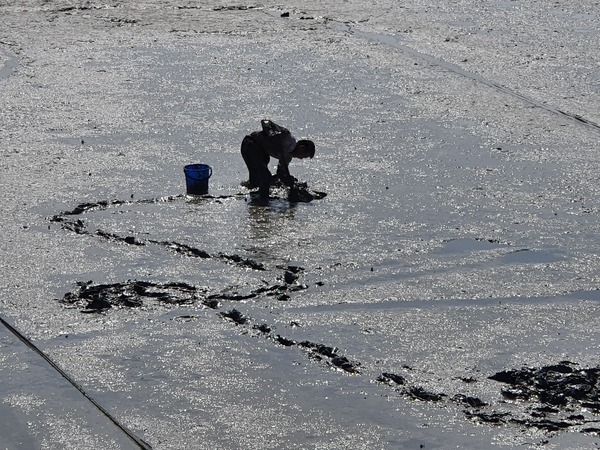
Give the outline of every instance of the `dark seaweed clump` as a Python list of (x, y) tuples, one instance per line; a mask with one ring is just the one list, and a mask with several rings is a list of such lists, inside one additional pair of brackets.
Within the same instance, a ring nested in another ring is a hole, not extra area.
[(514, 405), (525, 405), (525, 411), (518, 415), (511, 412), (502, 412), (470, 411), (465, 413), (469, 418), (481, 422), (493, 424), (517, 424), (526, 428), (535, 428), (551, 432), (579, 428), (579, 432), (598, 434), (600, 430), (595, 427), (584, 426), (588, 423), (596, 422), (595, 418), (588, 418), (583, 414), (590, 412), (594, 414), (600, 413), (600, 368), (580, 368), (574, 363), (563, 361), (556, 364), (540, 367), (524, 367), (520, 369), (500, 371), (488, 378), (508, 386), (500, 389), (500, 393), (505, 402), (519, 402)]
[(247, 323), (248, 322), (248, 318), (239, 311), (237, 309), (233, 309), (227, 312), (220, 312), (219, 315), (224, 318), (228, 320), (229, 320), (237, 325), (243, 325)]
[[(499, 371), (488, 378), (506, 385), (500, 389), (501, 401), (493, 405), (478, 398), (461, 393), (457, 393), (451, 397), (444, 393), (431, 392), (419, 386), (409, 385), (403, 376), (389, 372), (384, 372), (378, 376), (377, 381), (388, 386), (397, 386), (396, 390), (402, 395), (415, 400), (440, 403), (447, 399), (454, 403), (468, 408), (463, 411), (466, 417), (476, 422), (499, 426), (514, 425), (528, 429), (534, 428), (551, 433), (569, 430), (577, 430), (584, 433), (600, 435), (600, 428), (589, 425), (598, 423), (597, 416), (600, 412), (600, 367), (588, 368), (580, 368), (577, 364), (565, 361), (556, 364), (540, 367), (525, 367), (520, 369)], [(470, 377), (457, 379), (469, 384), (478, 381)]]
[(400, 375), (392, 373), (389, 373), (383, 372), (377, 379), (378, 382), (380, 382), (392, 385), (392, 384), (401, 385), (405, 384), (406, 381), (404, 377)]
[(423, 401), (427, 401), (438, 402), (444, 399), (448, 395), (441, 393), (436, 393), (430, 392), (421, 387), (417, 386), (411, 386), (405, 390), (405, 395), (414, 399)]
[(312, 200), (324, 198), (327, 194), (323, 192), (313, 191), (309, 189), (306, 183), (295, 183), (289, 190), (288, 196), (288, 200), (293, 203), (302, 202), (307, 203), (312, 201)]
[(169, 304), (189, 304), (195, 302), (202, 292), (196, 287), (188, 284), (175, 282), (167, 283), (159, 283), (144, 281), (131, 281), (107, 284), (94, 284), (90, 281), (77, 283), (78, 289), (74, 292), (67, 292), (60, 301), (65, 304), (81, 307), (83, 313), (100, 313), (114, 307), (141, 307), (145, 301), (153, 300)]
[(579, 369), (572, 363), (565, 361), (558, 364), (537, 368), (524, 368), (516, 370), (501, 371), (488, 378), (508, 385), (510, 387), (501, 391), (502, 395), (509, 400), (522, 400), (529, 401), (533, 400), (551, 406), (561, 408), (579, 405), (596, 413), (600, 413), (600, 368)]

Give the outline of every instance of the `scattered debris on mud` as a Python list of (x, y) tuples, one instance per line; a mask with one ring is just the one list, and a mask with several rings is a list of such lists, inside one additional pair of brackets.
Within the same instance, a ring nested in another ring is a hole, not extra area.
[[(392, 388), (405, 398), (444, 405), (448, 402), (463, 408), (465, 417), (472, 421), (493, 425), (513, 426), (538, 429), (550, 433), (575, 430), (585, 433), (600, 435), (600, 427), (596, 415), (600, 414), (600, 367), (583, 369), (573, 362), (563, 361), (557, 364), (536, 368), (525, 368), (501, 371), (488, 378), (502, 384), (497, 399), (485, 400), (460, 392), (451, 393), (433, 392), (420, 385), (408, 382), (403, 375), (385, 371), (375, 379), (378, 383)], [(305, 269), (301, 266), (279, 265), (274, 268), (280, 272), (273, 283), (266, 282), (257, 288), (239, 292), (232, 287), (211, 294), (206, 287), (197, 287), (186, 283), (172, 282), (131, 281), (107, 284), (95, 284), (90, 281), (77, 283), (77, 291), (66, 293), (60, 302), (67, 306), (79, 308), (85, 313), (104, 313), (113, 308), (138, 308), (152, 301), (175, 305), (194, 304), (198, 303), (215, 310), (221, 308), (221, 301), (241, 301), (255, 298), (270, 297), (280, 301), (290, 301), (290, 293), (309, 288), (300, 281)], [(135, 203), (151, 203), (176, 200), (180, 196), (136, 201), (104, 201), (80, 204), (70, 211), (63, 212), (49, 219), (66, 230), (82, 235), (96, 236), (113, 242), (142, 247), (149, 245), (160, 246), (188, 257), (207, 259), (219, 259), (225, 263), (260, 271), (268, 270), (262, 263), (233, 254), (211, 253), (189, 245), (169, 240), (159, 240), (89, 228), (85, 219), (78, 217), (89, 211), (106, 209), (112, 206)], [(359, 375), (361, 364), (342, 355), (338, 348), (305, 340), (299, 341), (275, 332), (275, 327), (265, 323), (258, 324), (234, 307), (227, 311), (218, 312), (219, 316), (235, 325), (241, 332), (268, 339), (277, 345), (301, 350), (309, 359), (349, 374)], [(309, 201), (320, 196), (300, 186), (290, 190), (290, 201)], [(180, 321), (197, 320), (197, 316), (179, 316)], [(476, 378), (459, 378), (466, 384), (477, 383)]]
[(60, 302), (67, 305), (81, 308), (83, 313), (100, 313), (115, 307), (140, 307), (144, 305), (144, 301), (153, 300), (169, 304), (190, 304), (196, 302), (203, 291), (199, 288), (185, 283), (157, 283), (145, 281), (131, 281), (108, 284), (94, 284), (90, 281), (77, 283), (78, 291), (66, 293)]
[(574, 363), (564, 361), (557, 364), (538, 368), (525, 368), (499, 372), (488, 378), (511, 386), (502, 390), (502, 395), (509, 400), (515, 400), (534, 401), (555, 407), (573, 408), (578, 405), (596, 413), (600, 413), (600, 368), (578, 369)]
[[(593, 425), (600, 423), (596, 415), (600, 413), (600, 367), (580, 369), (574, 362), (562, 361), (557, 364), (534, 368), (501, 371), (488, 378), (509, 386), (501, 389), (499, 393), (500, 400), (495, 402), (486, 402), (479, 398), (460, 393), (450, 396), (444, 393), (432, 393), (419, 386), (406, 386), (407, 380), (401, 375), (384, 372), (376, 379), (379, 383), (394, 387), (402, 395), (415, 400), (438, 403), (447, 399), (453, 403), (467, 407), (463, 412), (468, 419), (477, 422), (497, 426), (513, 425), (525, 428), (534, 428), (550, 433), (568, 430), (600, 435), (600, 427)], [(477, 381), (470, 378), (462, 380), (468, 383), (473, 383)]]
[[(463, 411), (466, 418), (476, 422), (492, 425), (508, 425), (539, 429), (549, 433), (565, 430), (577, 430), (584, 433), (600, 434), (597, 416), (600, 412), (600, 367), (590, 368), (581, 368), (575, 363), (564, 361), (543, 367), (501, 371), (488, 378), (507, 386), (499, 389), (498, 401), (485, 401), (477, 397), (458, 392), (453, 395), (441, 392), (432, 392), (421, 386), (409, 383), (403, 375), (385, 371), (375, 379), (378, 383), (392, 387), (404, 397), (423, 402), (440, 403), (450, 402), (468, 408)], [(78, 307), (85, 313), (104, 313), (112, 308), (130, 308), (141, 307), (151, 300), (174, 305), (194, 304), (198, 302), (212, 309), (220, 309), (219, 300), (239, 300), (263, 294), (273, 295), (290, 286), (286, 284), (276, 284), (259, 288), (247, 294), (236, 294), (224, 293), (207, 295), (206, 289), (183, 283), (158, 283), (146, 281), (131, 281), (107, 284), (95, 284), (89, 281), (77, 283), (78, 289), (74, 292), (66, 293), (60, 302), (71, 307)], [(353, 375), (359, 375), (361, 363), (349, 359), (340, 353), (338, 348), (306, 340), (298, 341), (274, 332), (275, 328), (265, 323), (253, 324), (250, 318), (234, 307), (227, 311), (218, 312), (219, 316), (237, 326), (246, 333), (251, 330), (258, 336), (271, 340), (274, 344), (303, 350), (309, 359)], [(304, 269), (287, 266), (284, 273), (300, 274)], [(468, 385), (478, 381), (471, 378), (458, 378)], [(181, 316), (180, 320), (197, 319), (191, 316)], [(292, 280), (288, 274), (288, 281), (296, 282), (296, 278)]]
[[(350, 360), (346, 357), (340, 354), (337, 348), (318, 343), (314, 343), (307, 340), (299, 342), (281, 335), (274, 333), (274, 327), (268, 325), (269, 324), (254, 324), (251, 329), (257, 331), (258, 335), (271, 340), (275, 343), (285, 347), (296, 347), (305, 350), (309, 359), (325, 363), (332, 368), (338, 369), (350, 374), (360, 374), (359, 369), (360, 363)], [(219, 313), (220, 316), (238, 325), (250, 325), (250, 319), (234, 308), (232, 311)]]

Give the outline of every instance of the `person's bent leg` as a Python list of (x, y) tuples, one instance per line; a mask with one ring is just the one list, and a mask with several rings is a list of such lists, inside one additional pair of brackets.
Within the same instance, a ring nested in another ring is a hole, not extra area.
[(269, 194), (269, 190), (271, 183), (272, 175), (268, 168), (268, 164), (270, 160), (269, 155), (264, 151), (252, 140), (250, 136), (246, 136), (242, 142), (241, 151), (243, 157), (249, 172), (249, 176), (248, 187), (251, 188), (259, 187), (259, 194), (263, 197), (268, 198)]
[(260, 161), (261, 159), (259, 154), (260, 150), (254, 141), (247, 135), (243, 140), (241, 146), (241, 153), (249, 173), (249, 178), (247, 184), (246, 182), (248, 188), (254, 188), (260, 186)]

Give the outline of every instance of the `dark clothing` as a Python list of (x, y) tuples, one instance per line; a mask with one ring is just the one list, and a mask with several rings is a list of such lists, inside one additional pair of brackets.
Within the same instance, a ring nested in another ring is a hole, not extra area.
[(271, 183), (272, 175), (268, 168), (268, 164), (270, 160), (269, 154), (262, 150), (260, 145), (250, 136), (245, 137), (242, 142), (241, 149), (241, 153), (248, 169), (249, 175), (248, 187), (251, 188), (259, 187), (259, 192), (264, 196), (268, 196), (269, 188)]
[(270, 156), (280, 160), (277, 169), (277, 174), (283, 183), (289, 185), (293, 184), (294, 180), (289, 173), (288, 165), (292, 158), (292, 153), (296, 145), (296, 140), (286, 128), (280, 126), (269, 120), (261, 120), (262, 130), (254, 132), (244, 138), (241, 147), (241, 152), (249, 172), (249, 187), (259, 187), (259, 192), (262, 197), (268, 196), (272, 175), (268, 168)]

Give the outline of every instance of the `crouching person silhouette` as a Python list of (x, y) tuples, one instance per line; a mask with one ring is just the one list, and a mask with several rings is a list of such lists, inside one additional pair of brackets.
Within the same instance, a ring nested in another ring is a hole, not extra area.
[(315, 151), (315, 144), (309, 140), (296, 140), (289, 130), (269, 120), (261, 120), (262, 130), (254, 132), (244, 137), (241, 146), (241, 153), (249, 172), (249, 180), (244, 185), (250, 189), (258, 187), (260, 200), (268, 200), (270, 188), (274, 177), (269, 170), (268, 165), (271, 157), (278, 159), (276, 177), (288, 187), (293, 187), (297, 180), (289, 174), (289, 164), (293, 158), (301, 159), (314, 157)]

